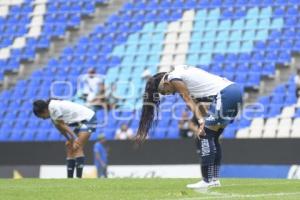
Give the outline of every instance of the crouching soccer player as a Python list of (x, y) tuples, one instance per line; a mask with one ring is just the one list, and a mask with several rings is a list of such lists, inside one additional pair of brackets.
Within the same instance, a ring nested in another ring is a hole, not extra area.
[(46, 101), (42, 100), (38, 100), (34, 101), (33, 106), (33, 111), (36, 116), (43, 119), (47, 119), (51, 118), (54, 125), (67, 140), (65, 144), (66, 148), (67, 172), (67, 178), (73, 178), (74, 170), (76, 166), (76, 174), (77, 178), (81, 178), (82, 176), (83, 169), (85, 157), (84, 156), (84, 147), (86, 143), (89, 139), (91, 133), (95, 131), (96, 123), (96, 116), (94, 111), (84, 106), (69, 101), (63, 100), (50, 99)]
[[(195, 132), (199, 139), (197, 141), (198, 153), (202, 162), (201, 169), (203, 180), (196, 183), (187, 185), (187, 187), (195, 189), (206, 188), (214, 186), (220, 186), (219, 177), (219, 173), (221, 162), (221, 147), (219, 141), (219, 137), (227, 125), (232, 122), (237, 115), (242, 102), (242, 95), (241, 88), (236, 84), (226, 79), (209, 73), (201, 69), (189, 66), (175, 66), (174, 70), (168, 73), (162, 72), (155, 75), (148, 80), (146, 85), (140, 123), (137, 134), (138, 140), (144, 140), (153, 124), (155, 118), (158, 114), (160, 99), (158, 94), (165, 95), (179, 93), (187, 105), (194, 114), (195, 122), (197, 126)], [(198, 102), (211, 101), (208, 111), (203, 105)]]

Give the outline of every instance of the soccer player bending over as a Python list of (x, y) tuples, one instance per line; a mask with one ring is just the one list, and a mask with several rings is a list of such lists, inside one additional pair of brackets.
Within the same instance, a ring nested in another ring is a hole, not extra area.
[(65, 144), (66, 145), (67, 161), (67, 178), (73, 178), (74, 170), (76, 166), (76, 176), (80, 179), (82, 176), (83, 169), (84, 163), (84, 147), (86, 143), (89, 139), (91, 133), (95, 131), (96, 123), (96, 116), (94, 111), (84, 106), (69, 101), (63, 100), (50, 99), (46, 101), (42, 100), (38, 100), (34, 101), (33, 106), (33, 111), (36, 116), (43, 119), (47, 119), (51, 118), (54, 125), (67, 140)]
[[(196, 183), (187, 185), (187, 187), (196, 189), (201, 188), (206, 188), (216, 186), (220, 186), (219, 175), (221, 160), (221, 147), (219, 142), (219, 138), (226, 126), (233, 121), (237, 115), (242, 102), (242, 89), (236, 84), (226, 79), (209, 73), (199, 68), (183, 65), (185, 66), (175, 66), (174, 70), (168, 73), (164, 72), (158, 73), (148, 80), (146, 85), (140, 123), (137, 134), (137, 139), (141, 141), (145, 139), (157, 116), (160, 102), (159, 94), (165, 95), (179, 93), (187, 105), (194, 114), (194, 131), (197, 136), (197, 144), (198, 152), (202, 162), (201, 169), (203, 180)], [(208, 111), (204, 105), (200, 102), (211, 102)]]

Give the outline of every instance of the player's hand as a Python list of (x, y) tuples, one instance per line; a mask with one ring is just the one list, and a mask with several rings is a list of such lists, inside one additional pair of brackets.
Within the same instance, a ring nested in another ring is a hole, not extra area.
[(65, 146), (68, 148), (72, 148), (72, 144), (73, 142), (69, 140), (68, 139), (65, 143)]
[(200, 138), (201, 136), (205, 136), (206, 134), (204, 130), (205, 125), (204, 120), (199, 120), (199, 126), (197, 132), (197, 137)]
[(76, 140), (73, 142), (73, 149), (76, 150), (80, 148), (81, 146), (81, 145), (80, 141)]

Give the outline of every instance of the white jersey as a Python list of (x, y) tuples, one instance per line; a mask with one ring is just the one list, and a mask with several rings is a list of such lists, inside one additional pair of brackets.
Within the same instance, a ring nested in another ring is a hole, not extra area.
[(169, 73), (168, 77), (168, 81), (174, 80), (179, 79), (177, 80), (182, 80), (186, 85), (189, 91), (190, 95), (196, 98), (201, 98), (216, 95), (223, 89), (229, 85), (233, 83), (227, 79), (207, 72), (201, 69), (195, 67), (183, 65), (184, 66), (175, 66), (175, 69)]
[(133, 137), (133, 130), (129, 128), (128, 127), (127, 131), (123, 131), (120, 129), (119, 128), (116, 132), (116, 134), (115, 138), (118, 139), (122, 140), (131, 139), (129, 138)]
[(87, 121), (91, 120), (95, 113), (94, 111), (84, 106), (70, 101), (62, 100), (51, 100), (49, 104), (49, 108), (50, 116), (52, 120), (63, 120), (66, 124), (70, 124), (80, 122), (85, 120)]
[(82, 92), (85, 94), (89, 94), (93, 93), (94, 94), (98, 93), (99, 85), (101, 83), (103, 83), (103, 79), (100, 75), (96, 75), (92, 77), (91, 77), (87, 74), (80, 76), (79, 79), (80, 83), (80, 87), (82, 87)]

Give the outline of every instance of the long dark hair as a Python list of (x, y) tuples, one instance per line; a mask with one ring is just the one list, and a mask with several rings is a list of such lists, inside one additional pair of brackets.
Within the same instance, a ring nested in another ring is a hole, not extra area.
[(160, 101), (158, 89), (159, 84), (161, 80), (166, 73), (167, 72), (162, 72), (156, 74), (147, 81), (143, 98), (143, 105), (141, 114), (141, 118), (139, 123), (139, 127), (137, 133), (137, 142), (141, 142), (145, 140), (151, 127), (156, 123), (155, 119), (158, 115)]
[(35, 115), (35, 116), (39, 117), (40, 115), (41, 114), (46, 110), (48, 109), (50, 101), (53, 100), (58, 100), (60, 99), (52, 98), (47, 99), (49, 100), (45, 100), (39, 99), (34, 101), (33, 104), (33, 112)]

